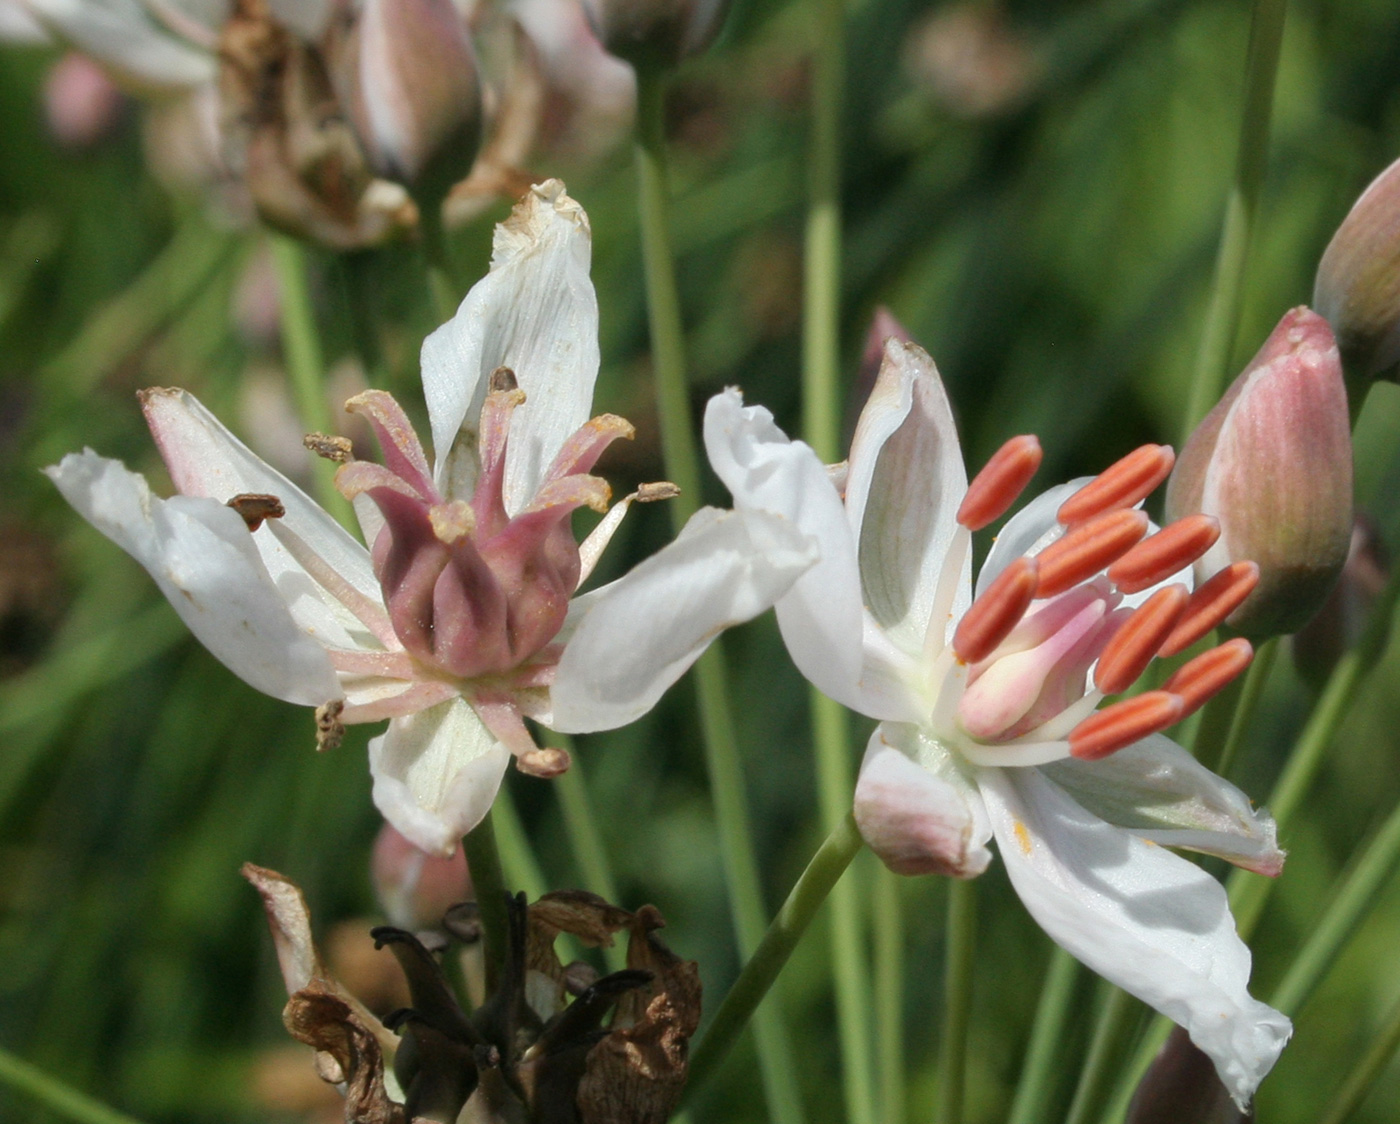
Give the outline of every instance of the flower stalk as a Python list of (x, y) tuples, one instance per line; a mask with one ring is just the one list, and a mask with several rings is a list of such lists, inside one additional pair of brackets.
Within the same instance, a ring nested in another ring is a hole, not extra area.
[(971, 1009), (972, 983), (976, 944), (976, 884), (974, 880), (951, 879), (947, 881), (948, 891), (945, 951), (945, 977), (943, 1033), (940, 1048), (940, 1083), (935, 1118), (936, 1124), (961, 1124), (963, 1119), (968, 1029)]
[(47, 1109), (76, 1124), (140, 1124), (137, 1120), (65, 1084), (53, 1076), (0, 1048), (0, 1083), (32, 1098)]
[(1029, 1042), (1007, 1124), (1038, 1124), (1047, 1118), (1045, 1110), (1053, 1094), (1060, 1074), (1059, 1063), (1060, 1051), (1080, 972), (1079, 963), (1067, 952), (1056, 945), (1052, 950), (1042, 986)]

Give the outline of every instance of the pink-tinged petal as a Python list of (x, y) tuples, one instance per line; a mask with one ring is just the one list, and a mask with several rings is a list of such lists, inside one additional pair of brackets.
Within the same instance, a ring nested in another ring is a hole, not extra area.
[(723, 629), (746, 621), (773, 605), (816, 560), (815, 545), (788, 520), (763, 512), (721, 512), (707, 507), (694, 515), (675, 541), (618, 580), (573, 601), (571, 629), (551, 692), (553, 712), (548, 724), (563, 732), (584, 732), (621, 726), (647, 712)]
[(739, 392), (731, 389), (711, 399), (705, 414), (704, 435), (710, 463), (733, 495), (736, 510), (770, 512), (816, 542), (821, 560), (803, 575), (778, 605), (778, 618), (788, 650), (801, 672), (824, 693), (852, 708), (881, 717), (897, 717), (865, 709), (860, 688), (863, 647), (862, 607), (855, 545), (840, 498), (815, 453), (805, 444), (787, 439), (764, 407), (744, 407)]
[(496, 227), (490, 273), (467, 294), (453, 319), (429, 336), (422, 348), (422, 374), (432, 427), (438, 489), (451, 498), (467, 498), (475, 481), (476, 429), (490, 374), (499, 366), (510, 367), (527, 399), (512, 421), (504, 492), (507, 512), (513, 515), (529, 501), (564, 442), (588, 420), (599, 361), (597, 299), (590, 279), (591, 237), (587, 216), (556, 179), (533, 187), (505, 222)]
[(329, 976), (322, 964), (312, 936), (310, 912), (302, 892), (298, 886), (276, 871), (245, 863), (241, 870), (243, 877), (252, 884), (262, 898), (285, 986), (289, 995), (306, 988), (313, 979), (329, 980)]
[[(957, 514), (968, 484), (951, 408), (933, 360), (917, 345), (891, 340), (886, 343), (884, 363), (852, 443), (845, 504), (858, 545), (864, 600), (875, 619), (906, 652), (922, 654), (944, 571), (958, 533)], [(944, 611), (954, 623), (966, 611), (971, 599), (970, 557), (960, 561), (952, 603)]]
[(491, 807), (511, 754), (497, 743), (469, 705), (458, 697), (407, 717), (392, 720), (386, 734), (369, 741), (369, 753), (374, 803), (387, 820), (414, 845), (431, 854), (451, 855), (462, 836), (477, 825)]
[(170, 34), (139, 0), (27, 0), (31, 12), (53, 33), (98, 61), (120, 81), (140, 93), (172, 93), (209, 83), (216, 77), (216, 61), (214, 55)]
[(1237, 935), (1223, 887), (1196, 865), (1094, 816), (1039, 769), (982, 770), (977, 780), (1012, 884), (1031, 914), (1052, 939), (1104, 978), (1132, 993), (1186, 1029), (1197, 1046), (1210, 1056), (1236, 1103), (1245, 1106), (1292, 1034), (1289, 1019), (1249, 995), (1250, 952)]
[(1095, 763), (1068, 759), (1047, 767), (1047, 774), (1095, 816), (1157, 844), (1215, 855), (1256, 873), (1275, 877), (1281, 872), (1285, 855), (1278, 847), (1276, 825), (1267, 812), (1255, 810), (1243, 792), (1204, 766), (1164, 735), (1153, 735)]
[[(192, 395), (182, 390), (155, 388), (141, 394), (147, 422), (177, 489), (185, 495), (207, 497), (222, 502), (243, 493), (276, 495), (286, 512), (281, 522), (369, 602), (383, 603), (367, 550), (299, 487), (250, 451)], [(352, 641), (336, 631), (363, 632), (356, 618), (314, 580), (265, 525), (252, 538), (270, 575), (302, 626), (325, 636), (326, 642), (347, 647)]]
[(88, 452), (70, 455), (45, 471), (75, 509), (146, 568), (185, 623), (211, 653), (254, 688), (285, 701), (315, 706), (342, 696), (325, 649), (299, 627), (265, 568), (245, 523), (233, 510), (215, 500), (181, 496), (164, 501), (152, 495), (144, 479), (113, 460)]
[(938, 874), (970, 879), (985, 870), (992, 856), (986, 845), (992, 834), (979, 793), (948, 749), (912, 725), (886, 722), (877, 727), (870, 738), (855, 789), (854, 817), (865, 841), (893, 872), (905, 875)]

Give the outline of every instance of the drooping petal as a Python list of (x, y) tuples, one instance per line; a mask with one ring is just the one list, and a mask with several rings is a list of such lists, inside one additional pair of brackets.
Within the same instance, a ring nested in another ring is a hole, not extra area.
[[(367, 549), (299, 487), (251, 451), (190, 393), (177, 389), (155, 388), (142, 393), (142, 403), (149, 427), (178, 490), (185, 495), (206, 497), (222, 502), (241, 493), (274, 494), (286, 509), (281, 524), (298, 536), (328, 567), (370, 603), (382, 605), (382, 597)], [(272, 579), (301, 626), (337, 646), (376, 646), (354, 615), (307, 572), (269, 527), (263, 527), (251, 537)]]
[(211, 653), (254, 688), (288, 702), (316, 706), (342, 696), (326, 650), (299, 627), (265, 568), (242, 517), (213, 499), (178, 496), (166, 501), (153, 496), (144, 479), (117, 462), (88, 451), (71, 455), (45, 470), (75, 509), (146, 568), (182, 619)]
[(422, 347), (422, 373), (436, 454), (435, 481), (448, 498), (469, 498), (475, 478), (476, 427), (492, 371), (501, 366), (511, 368), (527, 400), (512, 417), (504, 493), (507, 512), (513, 515), (528, 502), (566, 439), (588, 421), (599, 361), (597, 301), (590, 277), (591, 237), (587, 216), (556, 179), (533, 187), (505, 222), (496, 227), (490, 271), (466, 296), (453, 319), (430, 335)]
[[(857, 540), (865, 604), (900, 647), (914, 655), (921, 655), (942, 577), (957, 535), (956, 514), (968, 484), (952, 410), (932, 359), (917, 345), (892, 339), (886, 342), (884, 364), (852, 445), (846, 496), (847, 511)], [(947, 611), (955, 623), (970, 604), (970, 558), (961, 560), (953, 600)]]
[(724, 512), (705, 507), (692, 518), (675, 541), (616, 581), (573, 601), (568, 639), (551, 691), (553, 728), (570, 733), (613, 728), (634, 720), (649, 710), (723, 629), (750, 619), (771, 606), (816, 560), (815, 544), (789, 521), (771, 513), (755, 511)]
[(776, 425), (769, 411), (760, 406), (744, 407), (740, 393), (732, 388), (710, 399), (704, 419), (704, 438), (710, 462), (731, 493), (737, 510), (770, 512), (785, 519), (817, 543), (821, 560), (801, 576), (779, 603), (777, 613), (787, 648), (800, 671), (825, 694), (863, 712), (858, 684), (862, 663), (862, 611), (855, 545), (840, 498), (816, 454), (806, 444), (790, 440)]
[(455, 698), (406, 717), (392, 720), (386, 733), (368, 743), (374, 803), (387, 820), (416, 847), (433, 854), (450, 855), (464, 835), (480, 822), (492, 805), (511, 754), (498, 744), (465, 700)]
[(1236, 933), (1224, 889), (1196, 865), (1092, 815), (1039, 769), (987, 770), (980, 772), (978, 782), (1012, 885), (1038, 923), (1060, 945), (1105, 978), (1143, 1000), (1186, 1029), (1195, 1043), (1210, 1056), (1236, 1103), (1246, 1104), (1292, 1034), (1288, 1018), (1248, 995), (1251, 955)]
[(984, 872), (992, 856), (986, 845), (992, 834), (980, 794), (961, 768), (953, 753), (913, 724), (885, 722), (871, 734), (855, 788), (854, 815), (864, 840), (889, 868), (897, 874), (941, 874), (968, 879)]
[(175, 37), (157, 23), (141, 0), (28, 0), (31, 11), (55, 33), (114, 72), (116, 76), (142, 91), (177, 91), (213, 81), (217, 69), (213, 53), (201, 50)]
[(1047, 773), (1091, 813), (1154, 843), (1216, 855), (1249, 870), (1272, 877), (1281, 872), (1284, 856), (1277, 844), (1277, 827), (1268, 813), (1254, 810), (1244, 793), (1208, 769), (1164, 735), (1153, 735), (1095, 763), (1070, 758), (1046, 767)]

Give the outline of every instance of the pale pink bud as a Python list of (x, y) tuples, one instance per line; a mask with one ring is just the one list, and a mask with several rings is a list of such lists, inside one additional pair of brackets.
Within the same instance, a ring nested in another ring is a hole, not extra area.
[(1253, 1119), (1253, 1113), (1240, 1111), (1222, 1082), (1210, 1057), (1192, 1043), (1186, 1030), (1176, 1026), (1136, 1090), (1126, 1116), (1126, 1124), (1245, 1124)]
[(642, 70), (671, 67), (708, 47), (718, 33), (728, 9), (728, 0), (583, 0), (584, 9), (598, 37), (609, 52)]
[(463, 850), (458, 848), (450, 858), (427, 854), (416, 847), (386, 822), (375, 841), (371, 857), (371, 875), (376, 897), (392, 925), (413, 931), (438, 927), (449, 907), (475, 898)]
[(1337, 346), (1326, 320), (1303, 306), (1287, 312), (1259, 352), (1191, 436), (1183, 449), (1167, 489), (1167, 512), (1172, 520), (1201, 511), (1220, 520), (1220, 539), (1195, 566), (1199, 581), (1234, 563), (1250, 560), (1258, 565), (1261, 579), (1254, 593), (1227, 618), (1227, 624), (1254, 639), (1295, 631), (1321, 607), (1346, 558), (1352, 523), (1352, 462), (1348, 405)]
[(379, 175), (407, 186), (417, 197), (440, 201), (452, 184), (468, 174), (480, 143), (481, 99), (475, 55), (465, 27), (451, 0), (366, 0), (352, 31), (351, 43), (341, 63), (348, 71), (352, 123), (372, 166)]
[(89, 58), (76, 52), (68, 52), (50, 69), (44, 83), (45, 114), (50, 135), (61, 147), (80, 149), (91, 147), (109, 134), (119, 120), (123, 107), (122, 94), (103, 70)]
[(1315, 282), (1314, 307), (1332, 324), (1349, 378), (1363, 382), (1384, 375), (1394, 379), (1396, 363), (1400, 361), (1400, 160), (1381, 173), (1361, 195), (1339, 227), (1320, 260)]

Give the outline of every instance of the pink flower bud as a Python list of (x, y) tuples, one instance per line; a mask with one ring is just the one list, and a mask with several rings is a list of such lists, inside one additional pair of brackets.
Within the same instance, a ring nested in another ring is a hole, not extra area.
[(1349, 378), (1364, 382), (1383, 375), (1394, 379), (1396, 363), (1400, 361), (1400, 161), (1383, 171), (1361, 195), (1339, 227), (1320, 260), (1315, 282), (1314, 307), (1332, 324)]
[(464, 25), (451, 0), (366, 0), (352, 31), (350, 43), (342, 59), (353, 126), (377, 174), (407, 186), (417, 197), (440, 200), (454, 182), (468, 174), (480, 143), (481, 99), (475, 55)]
[(1259, 352), (1191, 436), (1181, 454), (1168, 486), (1167, 511), (1172, 519), (1199, 512), (1216, 517), (1222, 530), (1218, 542), (1195, 564), (1199, 581), (1234, 563), (1251, 559), (1260, 569), (1259, 587), (1225, 622), (1256, 640), (1296, 630), (1321, 607), (1346, 558), (1352, 523), (1352, 464), (1348, 405), (1337, 346), (1326, 320), (1303, 306), (1287, 312)]
[(57, 61), (49, 71), (44, 84), (45, 112), (49, 133), (58, 144), (69, 149), (89, 148), (108, 136), (121, 117), (123, 106), (122, 94), (101, 67), (85, 55), (70, 51)]
[(413, 931), (439, 927), (448, 907), (475, 898), (464, 854), (459, 847), (450, 858), (427, 854), (413, 845), (387, 822), (376, 837), (371, 857), (371, 876), (376, 896), (392, 925)]
[(728, 9), (728, 0), (583, 0), (584, 9), (598, 37), (609, 52), (641, 69), (671, 67), (708, 47), (718, 33)]

